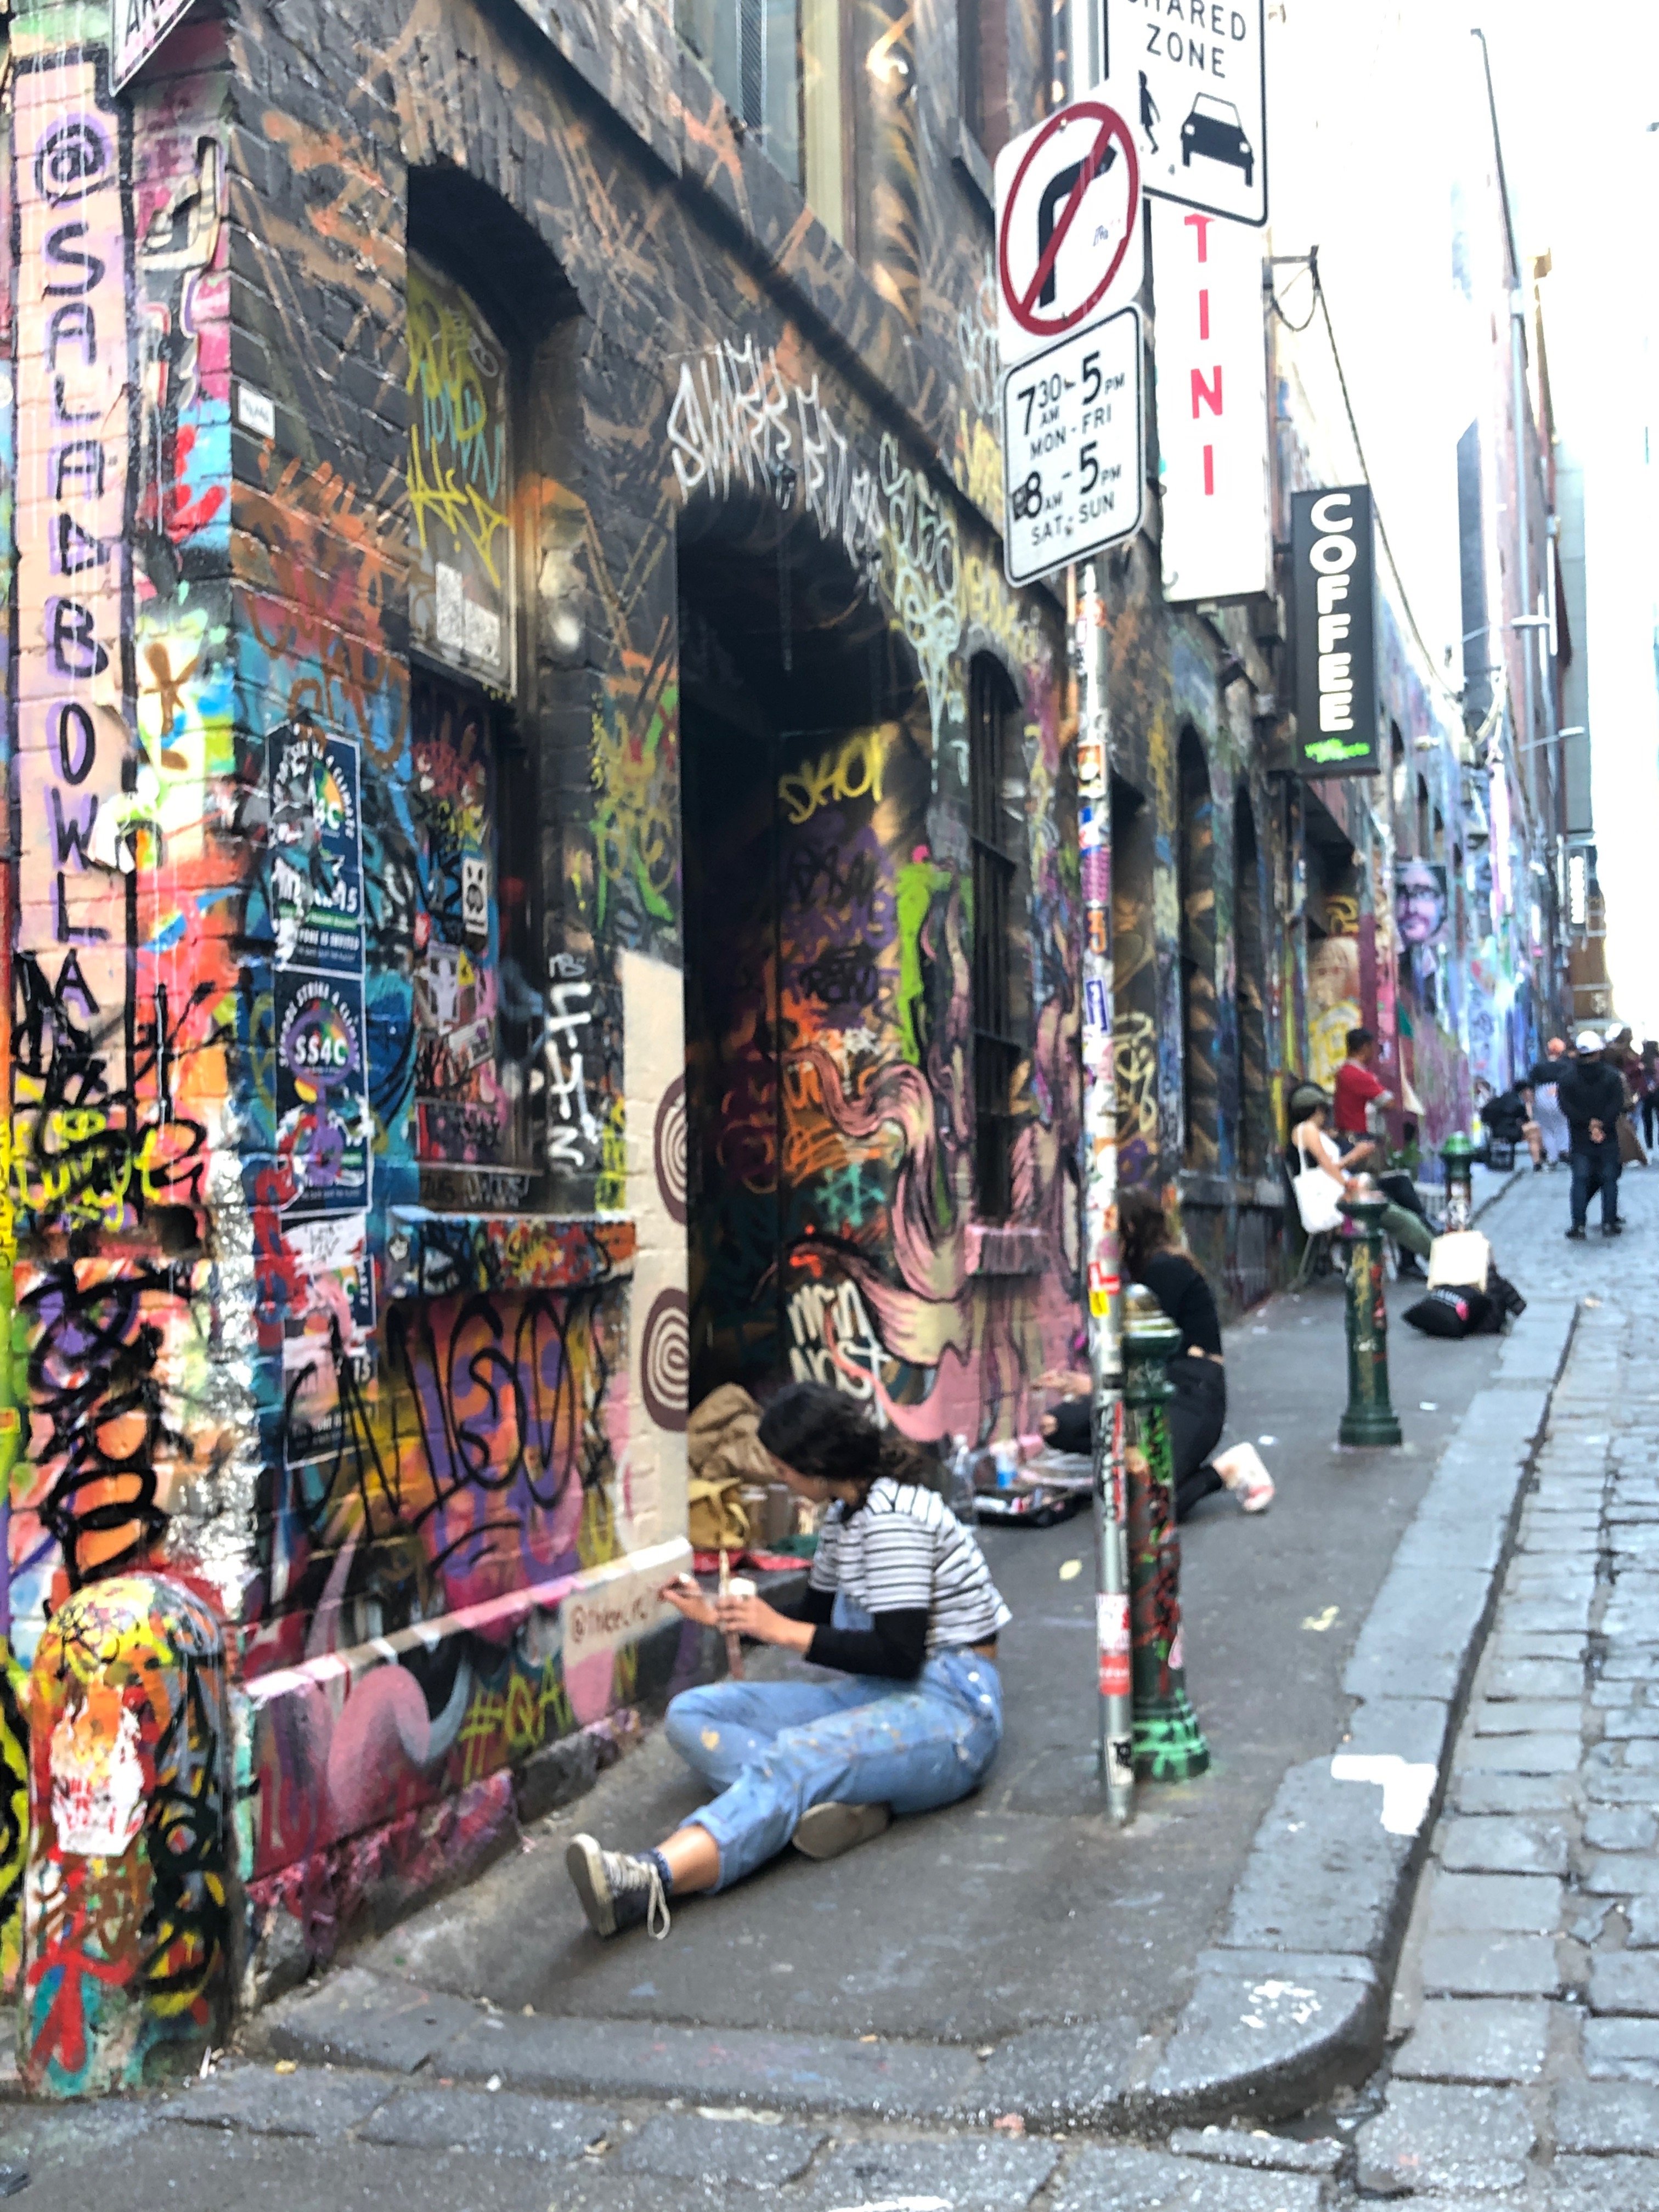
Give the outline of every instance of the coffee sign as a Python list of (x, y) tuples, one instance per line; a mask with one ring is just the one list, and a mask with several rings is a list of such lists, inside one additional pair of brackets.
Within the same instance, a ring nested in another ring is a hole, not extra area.
[(1375, 647), (1375, 586), (1372, 507), (1369, 486), (1297, 492), (1292, 499), (1292, 555), (1297, 769), (1310, 778), (1376, 773), (1381, 760)]

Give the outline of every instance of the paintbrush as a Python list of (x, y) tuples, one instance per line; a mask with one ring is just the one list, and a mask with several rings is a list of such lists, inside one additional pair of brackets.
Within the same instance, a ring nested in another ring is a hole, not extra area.
[[(743, 1679), (744, 1671), (739, 1636), (736, 1631), (727, 1630), (725, 1634), (725, 1640), (729, 1676), (732, 1679)], [(719, 1553), (719, 1595), (723, 1597), (729, 1594), (730, 1577), (728, 1552), (722, 1547)]]

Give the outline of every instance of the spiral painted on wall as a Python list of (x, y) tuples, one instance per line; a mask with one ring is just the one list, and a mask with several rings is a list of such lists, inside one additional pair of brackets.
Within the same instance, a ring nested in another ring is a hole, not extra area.
[(641, 1387), (647, 1413), (659, 1428), (672, 1431), (684, 1431), (687, 1425), (690, 1373), (689, 1304), (685, 1291), (672, 1287), (661, 1291), (652, 1305), (645, 1324), (641, 1360)]
[(657, 1185), (664, 1205), (673, 1222), (683, 1225), (687, 1221), (687, 1125), (684, 1077), (677, 1077), (662, 1096), (656, 1115), (653, 1132), (653, 1165)]

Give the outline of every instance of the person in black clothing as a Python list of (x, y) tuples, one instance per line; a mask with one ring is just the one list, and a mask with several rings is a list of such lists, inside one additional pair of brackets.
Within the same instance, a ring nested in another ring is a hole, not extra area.
[(1620, 1162), (1617, 1124), (1626, 1102), (1621, 1074), (1602, 1059), (1602, 1039), (1589, 1030), (1577, 1036), (1576, 1060), (1560, 1076), (1557, 1094), (1570, 1128), (1571, 1181), (1570, 1239), (1581, 1240), (1585, 1237), (1589, 1200), (1592, 1191), (1599, 1188), (1601, 1200), (1601, 1227), (1604, 1237), (1621, 1233), (1617, 1202)]
[[(1120, 1193), (1118, 1208), (1121, 1252), (1124, 1273), (1150, 1289), (1165, 1315), (1182, 1332), (1181, 1345), (1166, 1371), (1176, 1395), (1168, 1406), (1176, 1520), (1183, 1520), (1201, 1499), (1224, 1487), (1234, 1492), (1246, 1512), (1261, 1512), (1272, 1502), (1275, 1487), (1255, 1447), (1245, 1443), (1212, 1458), (1225, 1422), (1226, 1393), (1219, 1322), (1214, 1299), (1202, 1273), (1187, 1254), (1176, 1248), (1163, 1206), (1152, 1193), (1135, 1188)], [(1063, 1389), (1069, 1395), (1041, 1425), (1045, 1436), (1056, 1449), (1085, 1452), (1090, 1449), (1090, 1377), (1084, 1374), (1062, 1374), (1042, 1377), (1043, 1387)]]

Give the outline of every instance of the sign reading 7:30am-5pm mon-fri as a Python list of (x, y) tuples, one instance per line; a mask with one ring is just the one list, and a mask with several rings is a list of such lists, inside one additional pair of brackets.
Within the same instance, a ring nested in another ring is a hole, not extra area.
[(1006, 474), (1005, 564), (1009, 582), (1021, 586), (1137, 532), (1141, 525), (1145, 477), (1140, 376), (1142, 329), (1139, 308), (1130, 305), (1027, 360), (1006, 376), (1003, 388), (1003, 446)]

